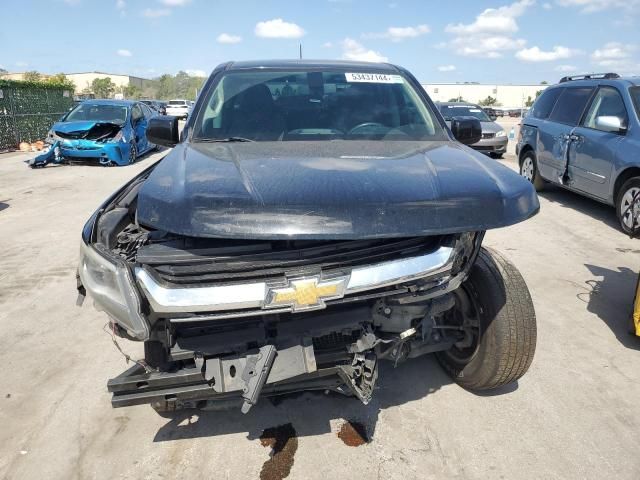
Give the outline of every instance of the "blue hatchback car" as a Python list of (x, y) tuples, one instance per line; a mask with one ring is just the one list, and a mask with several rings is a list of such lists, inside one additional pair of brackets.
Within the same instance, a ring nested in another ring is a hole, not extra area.
[(640, 77), (622, 78), (614, 73), (565, 77), (559, 83), (546, 89), (534, 104), (528, 115), (523, 119), (516, 151), (519, 161), (521, 175), (533, 183), (537, 190), (541, 190), (546, 183), (552, 183), (602, 202), (615, 206), (622, 229), (629, 234), (640, 232)]
[(50, 147), (46, 152), (36, 157), (29, 162), (30, 167), (43, 167), (50, 163), (97, 163), (107, 166), (133, 164), (139, 156), (157, 147), (147, 140), (146, 132), (150, 119), (158, 114), (142, 102), (122, 100), (88, 100), (81, 103), (67, 113), (50, 129), (46, 140)]

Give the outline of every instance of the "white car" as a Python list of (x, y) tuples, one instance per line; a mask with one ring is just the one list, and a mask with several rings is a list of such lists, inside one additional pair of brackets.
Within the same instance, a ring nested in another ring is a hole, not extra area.
[(169, 101), (166, 107), (166, 115), (174, 116), (186, 119), (188, 116), (190, 108), (190, 104), (189, 101), (181, 99), (177, 99)]

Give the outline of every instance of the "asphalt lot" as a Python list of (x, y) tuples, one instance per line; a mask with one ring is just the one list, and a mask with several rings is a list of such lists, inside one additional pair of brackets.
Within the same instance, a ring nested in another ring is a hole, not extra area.
[[(112, 410), (105, 382), (128, 367), (102, 328), (107, 318), (92, 308), (90, 300), (81, 308), (75, 307), (75, 273), (81, 227), (100, 202), (120, 185), (164, 154), (156, 153), (131, 166), (116, 168), (64, 166), (31, 171), (21, 162), (33, 154), (0, 154), (0, 351), (0, 479), (107, 479), (178, 478), (277, 479), (291, 468), (288, 478), (378, 478), (543, 479), (590, 478), (640, 479), (640, 415), (640, 340), (627, 334), (627, 322), (640, 260), (640, 244), (619, 232), (613, 209), (555, 188), (541, 195), (541, 214), (522, 224), (488, 233), (486, 242), (516, 263), (529, 285), (538, 316), (538, 350), (530, 371), (519, 383), (488, 395), (475, 395), (453, 384), (430, 356), (398, 366), (383, 365), (374, 401), (365, 407), (355, 400), (332, 395), (306, 394), (276, 402), (264, 400), (245, 417), (239, 411), (209, 412), (163, 419), (147, 406)], [(291, 423), (284, 452), (270, 461), (269, 441), (259, 439), (265, 429)], [(360, 446), (348, 446), (344, 433), (345, 421), (362, 423), (370, 442)], [(140, 345), (121, 341), (125, 352), (140, 353)], [(513, 157), (504, 162), (515, 168)]]

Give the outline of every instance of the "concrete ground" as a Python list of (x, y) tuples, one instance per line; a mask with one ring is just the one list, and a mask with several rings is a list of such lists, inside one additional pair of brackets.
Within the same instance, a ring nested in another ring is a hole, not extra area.
[[(147, 406), (112, 410), (105, 382), (128, 367), (102, 328), (107, 317), (93, 309), (90, 300), (81, 308), (75, 307), (75, 271), (82, 225), (99, 203), (122, 183), (163, 155), (159, 152), (128, 168), (54, 167), (33, 171), (22, 163), (28, 154), (0, 154), (0, 365), (0, 479), (133, 479), (178, 478), (273, 479), (350, 478), (407, 479), (422, 478), (499, 479), (640, 478), (640, 409), (640, 340), (627, 334), (627, 322), (640, 260), (640, 244), (619, 232), (613, 209), (555, 188), (541, 195), (541, 214), (522, 224), (488, 233), (485, 243), (501, 251), (519, 267), (530, 288), (538, 316), (538, 349), (530, 371), (519, 383), (491, 394), (475, 395), (453, 384), (430, 356), (394, 368), (384, 365), (373, 402), (366, 407), (352, 399), (333, 395), (307, 394), (275, 402), (265, 399), (245, 417), (239, 411), (209, 412), (163, 419)], [(362, 425), (369, 442), (349, 441), (349, 422)], [(122, 341), (125, 352), (140, 354), (140, 345)], [(291, 424), (269, 441), (270, 428)], [(515, 168), (512, 156), (505, 163)], [(273, 443), (277, 453), (270, 458)]]

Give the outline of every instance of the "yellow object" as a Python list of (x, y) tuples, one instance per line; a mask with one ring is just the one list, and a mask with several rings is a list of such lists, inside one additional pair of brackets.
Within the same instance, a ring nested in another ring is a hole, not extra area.
[(634, 304), (633, 317), (633, 321), (635, 329), (635, 334), (640, 337), (640, 279), (639, 279), (636, 290), (636, 294)]
[(344, 286), (344, 279), (335, 280), (322, 283), (318, 283), (318, 279), (314, 278), (295, 281), (291, 281), (291, 286), (278, 289), (273, 289), (273, 299), (270, 305), (277, 305), (294, 304), (295, 306), (302, 307), (316, 306), (320, 305), (321, 300), (331, 297), (341, 296)]

